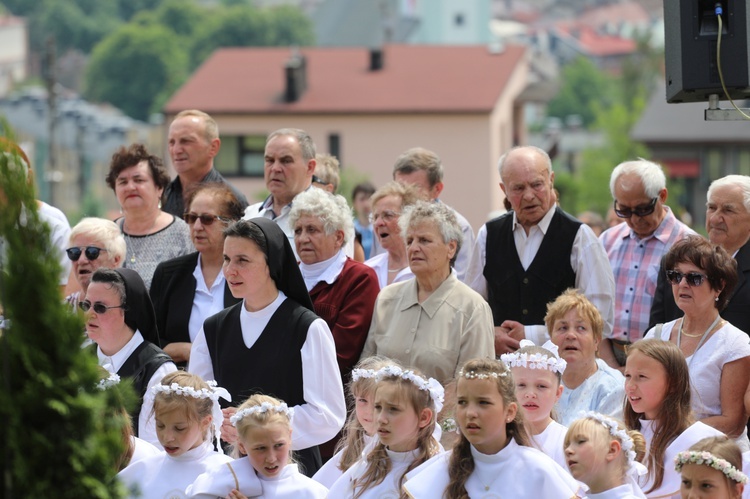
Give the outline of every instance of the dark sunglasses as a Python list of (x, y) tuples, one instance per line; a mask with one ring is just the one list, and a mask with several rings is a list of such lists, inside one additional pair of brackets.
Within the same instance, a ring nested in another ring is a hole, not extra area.
[(635, 215), (639, 217), (644, 217), (652, 214), (655, 210), (658, 197), (654, 197), (648, 205), (644, 206), (640, 206), (635, 208), (618, 208), (616, 199), (614, 202), (614, 210), (616, 214), (619, 218), (630, 218)]
[(66, 249), (67, 257), (72, 261), (78, 261), (83, 253), (85, 252), (85, 255), (88, 260), (92, 261), (97, 259), (102, 251), (107, 251), (106, 249), (93, 246), (89, 246), (85, 247), (73, 247)]
[(203, 214), (198, 215), (198, 214), (187, 212), (189, 213), (184, 213), (183, 218), (187, 224), (192, 225), (199, 219), (202, 225), (212, 225), (216, 219), (222, 222), (227, 223), (231, 221), (227, 218), (221, 217), (217, 215)]
[(110, 309), (121, 308), (125, 308), (124, 305), (114, 306), (107, 306), (100, 302), (95, 302), (93, 305), (90, 301), (86, 300), (86, 301), (79, 302), (79, 306), (82, 311), (87, 312), (92, 308), (96, 314), (104, 314)]
[(667, 279), (674, 285), (679, 285), (684, 276), (688, 285), (692, 287), (697, 287), (701, 285), (704, 281), (708, 279), (707, 275), (695, 272), (682, 273), (676, 270), (667, 270), (666, 273)]

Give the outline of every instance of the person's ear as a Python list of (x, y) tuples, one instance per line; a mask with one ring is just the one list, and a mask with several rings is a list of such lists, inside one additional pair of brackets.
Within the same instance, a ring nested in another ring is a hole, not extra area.
[(612, 439), (609, 444), (605, 458), (606, 462), (611, 462), (615, 459), (620, 455), (621, 448), (621, 444), (619, 441)]
[(207, 431), (212, 422), (213, 418), (211, 415), (207, 415), (201, 420), (200, 424), (201, 432), (204, 433)]
[(431, 422), (433, 415), (433, 411), (429, 408), (425, 408), (420, 411), (419, 416), (418, 425), (420, 429), (424, 428)]
[(562, 383), (559, 383), (559, 385), (556, 392), (555, 401), (558, 402), (564, 390), (564, 387)]
[(518, 407), (517, 403), (513, 402), (508, 406), (508, 408), (506, 418), (506, 424), (509, 423), (514, 420), (516, 415), (518, 411)]
[(457, 242), (454, 240), (452, 240), (448, 242), (448, 252), (449, 260), (453, 259), (456, 253), (457, 249)]
[(220, 149), (220, 146), (221, 142), (219, 138), (216, 138), (210, 141), (210, 153), (211, 157), (215, 157), (218, 153)]
[(336, 241), (336, 245), (340, 248), (344, 245), (344, 231), (342, 230), (338, 230), (334, 233)]
[(430, 191), (431, 199), (435, 199), (439, 198), (439, 197), (442, 192), (444, 188), (444, 184), (441, 180), (431, 187)]
[(237, 446), (239, 451), (241, 455), (249, 455), (249, 453), (246, 448), (242, 442), (243, 441), (238, 440), (237, 442)]

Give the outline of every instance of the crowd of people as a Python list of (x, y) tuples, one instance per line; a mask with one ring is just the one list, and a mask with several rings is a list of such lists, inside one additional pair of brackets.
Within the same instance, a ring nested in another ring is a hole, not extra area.
[(114, 152), (107, 180), (122, 210), (118, 220), (85, 218), (73, 227), (61, 256), (71, 265), (74, 291), (65, 298), (73, 311), (85, 314), (85, 343), (103, 368), (103, 388), (117, 390), (116, 379), (131, 378), (140, 400), (125, 431), (126, 453), (111, 460), (134, 498), (201, 497), (461, 498), (465, 497), (564, 498), (750, 497), (745, 487), (750, 461), (747, 427), (750, 410), (750, 286), (745, 283), (750, 267), (750, 176), (732, 175), (713, 181), (707, 191), (706, 239), (681, 222), (667, 205), (666, 177), (659, 165), (641, 158), (614, 166), (609, 184), (617, 223), (603, 232), (560, 207), (549, 154), (533, 146), (517, 146), (499, 157), (500, 187), (510, 210), (475, 230), (461, 214), (441, 201), (443, 166), (437, 153), (416, 146), (395, 158), (392, 181), (378, 188), (366, 183), (354, 187), (350, 203), (338, 193), (338, 161), (320, 153), (304, 130), (283, 127), (268, 136), (264, 156), (267, 199), (251, 205), (213, 166), (221, 145), (217, 123), (205, 112), (190, 110), (177, 114), (168, 131), (169, 155), (177, 176), (171, 181), (162, 160), (137, 143)]

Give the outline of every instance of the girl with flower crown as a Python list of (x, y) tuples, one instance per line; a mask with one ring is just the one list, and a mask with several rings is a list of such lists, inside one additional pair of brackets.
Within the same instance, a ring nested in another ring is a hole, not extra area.
[(329, 497), (357, 499), (365, 499), (406, 497), (402, 489), (406, 474), (440, 452), (439, 444), (433, 435), (437, 414), (443, 406), (444, 388), (433, 378), (426, 379), (416, 370), (404, 370), (392, 364), (378, 370), (375, 375), (376, 385), (374, 397), (374, 420), (379, 440), (367, 456), (348, 469), (331, 487)]
[(278, 399), (265, 395), (257, 394), (252, 396), (241, 405), (231, 419), (238, 433), (238, 450), (245, 456), (230, 463), (216, 466), (197, 478), (195, 482), (187, 489), (188, 497), (204, 499), (222, 497), (233, 499), (259, 498), (320, 499), (326, 497), (328, 489), (300, 472), (298, 466), (292, 459), (291, 441), (292, 427), (291, 423), (294, 410)]
[(368, 453), (377, 442), (376, 431), (377, 424), (373, 417), (374, 393), (376, 384), (375, 375), (378, 370), (389, 365), (395, 365), (394, 361), (380, 356), (374, 356), (360, 360), (353, 370), (349, 387), (349, 394), (355, 405), (344, 428), (342, 437), (338, 442), (335, 454), (312, 478), (330, 489), (336, 480), (354, 464)]
[(202, 473), (213, 465), (228, 462), (232, 458), (214, 451), (214, 437), (219, 437), (222, 415), (218, 399), (230, 397), (226, 390), (209, 385), (198, 376), (182, 371), (178, 371), (163, 377), (161, 384), (153, 387), (156, 434), (165, 451), (133, 463), (117, 475), (131, 492), (132, 497), (184, 498), (186, 488)]
[(575, 480), (553, 460), (540, 451), (529, 446), (529, 440), (522, 413), (518, 409), (513, 377), (509, 369), (501, 362), (490, 359), (476, 359), (466, 363), (458, 374), (456, 418), (461, 434), (459, 442), (451, 452), (439, 456), (408, 480), (404, 487), (409, 496), (419, 499), (430, 499), (444, 497), (455, 499), (466, 499), (470, 497), (511, 497), (517, 499), (567, 499), (574, 497), (579, 487)]
[(625, 386), (626, 400), (624, 408), (625, 423), (628, 428), (640, 431), (646, 439), (648, 450), (645, 462), (649, 474), (640, 477), (639, 484), (648, 498), (680, 498), (680, 477), (671, 464), (677, 453), (706, 437), (724, 435), (717, 430), (699, 421), (695, 422), (691, 409), (691, 388), (687, 362), (678, 347), (673, 343), (656, 339), (643, 339), (630, 346), (625, 365)]
[(532, 438), (532, 445), (554, 459), (563, 469), (566, 463), (563, 451), (563, 444), (567, 428), (556, 421), (552, 417), (553, 408), (563, 392), (561, 380), (567, 362), (557, 356), (558, 347), (549, 340), (541, 348), (528, 340), (521, 340), (519, 351), (501, 355), (501, 359), (511, 370), (515, 384), (515, 393), (519, 406)]
[(567, 466), (574, 478), (586, 484), (590, 488), (586, 499), (642, 499), (646, 497), (635, 480), (638, 474), (647, 472), (645, 468), (640, 462), (645, 454), (645, 440), (639, 432), (633, 430), (627, 431), (622, 423), (600, 413), (588, 412), (572, 423), (565, 436), (564, 445)]
[(674, 461), (676, 472), (681, 473), (682, 481), (680, 492), (682, 498), (698, 497), (705, 498), (737, 499), (744, 497), (743, 493), (748, 482), (748, 476), (742, 472), (742, 455), (737, 444), (726, 437), (710, 437), (701, 440), (692, 446), (689, 450), (678, 453)]

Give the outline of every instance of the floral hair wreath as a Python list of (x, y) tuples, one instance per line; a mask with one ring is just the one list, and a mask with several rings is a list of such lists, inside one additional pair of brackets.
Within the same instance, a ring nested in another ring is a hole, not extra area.
[(479, 373), (477, 371), (473, 370), (464, 371), (463, 369), (459, 371), (457, 376), (458, 378), (473, 379), (489, 379), (490, 377), (496, 379), (499, 377), (504, 377), (508, 375), (507, 366), (503, 365), (506, 370), (500, 373), (495, 371)]
[(639, 475), (645, 474), (646, 470), (644, 466), (636, 461), (636, 454), (634, 448), (634, 441), (628, 434), (626, 430), (620, 428), (617, 421), (600, 413), (592, 411), (581, 412), (579, 417), (583, 419), (591, 419), (596, 421), (606, 428), (611, 436), (620, 440), (622, 450), (626, 453), (629, 473), (634, 472)]
[[(501, 360), (510, 367), (527, 367), (531, 369), (545, 369), (555, 373), (563, 374), (567, 366), (567, 362), (559, 357), (557, 345), (548, 340), (542, 346), (542, 348), (551, 352), (553, 356), (549, 356), (541, 353), (533, 353), (535, 354), (513, 352), (501, 355)], [(528, 346), (536, 346), (532, 341), (524, 339), (520, 343), (520, 348)]]
[(369, 369), (354, 369), (352, 372), (352, 381), (355, 382), (361, 379), (370, 379), (375, 378), (377, 372), (373, 370)]
[(418, 375), (411, 370), (404, 370), (397, 366), (390, 365), (382, 368), (375, 373), (375, 377), (376, 381), (380, 381), (387, 377), (395, 377), (412, 382), (421, 390), (428, 392), (435, 405), (435, 412), (438, 413), (442, 410), (444, 399), (444, 387), (438, 381), (433, 378), (426, 379)]
[(722, 472), (725, 476), (734, 481), (743, 484), (748, 483), (748, 476), (724, 459), (718, 457), (707, 451), (682, 451), (677, 454), (674, 460), (675, 464), (675, 470), (679, 473), (685, 464), (695, 464), (707, 466)]
[(121, 379), (120, 376), (115, 373), (111, 373), (108, 378), (100, 380), (96, 385), (97, 389), (104, 391), (114, 386), (119, 384)]
[(235, 428), (239, 422), (244, 418), (256, 414), (264, 414), (268, 412), (273, 412), (286, 415), (291, 423), (294, 411), (293, 408), (289, 408), (286, 403), (281, 403), (277, 405), (267, 402), (263, 402), (259, 405), (250, 407), (240, 410), (230, 417), (230, 421)]
[[(231, 396), (227, 390), (221, 387), (218, 387), (216, 381), (205, 381), (209, 385), (208, 389), (204, 388), (197, 390), (192, 387), (186, 386), (182, 386), (177, 383), (172, 383), (168, 385), (157, 384), (151, 388), (153, 395), (164, 394), (172, 394), (199, 399), (209, 399), (213, 401), (212, 412), (212, 421), (216, 438), (220, 440), (221, 432), (221, 427), (223, 420), (223, 415), (218, 399), (221, 398), (231, 402)], [(221, 445), (218, 450), (223, 453)]]

